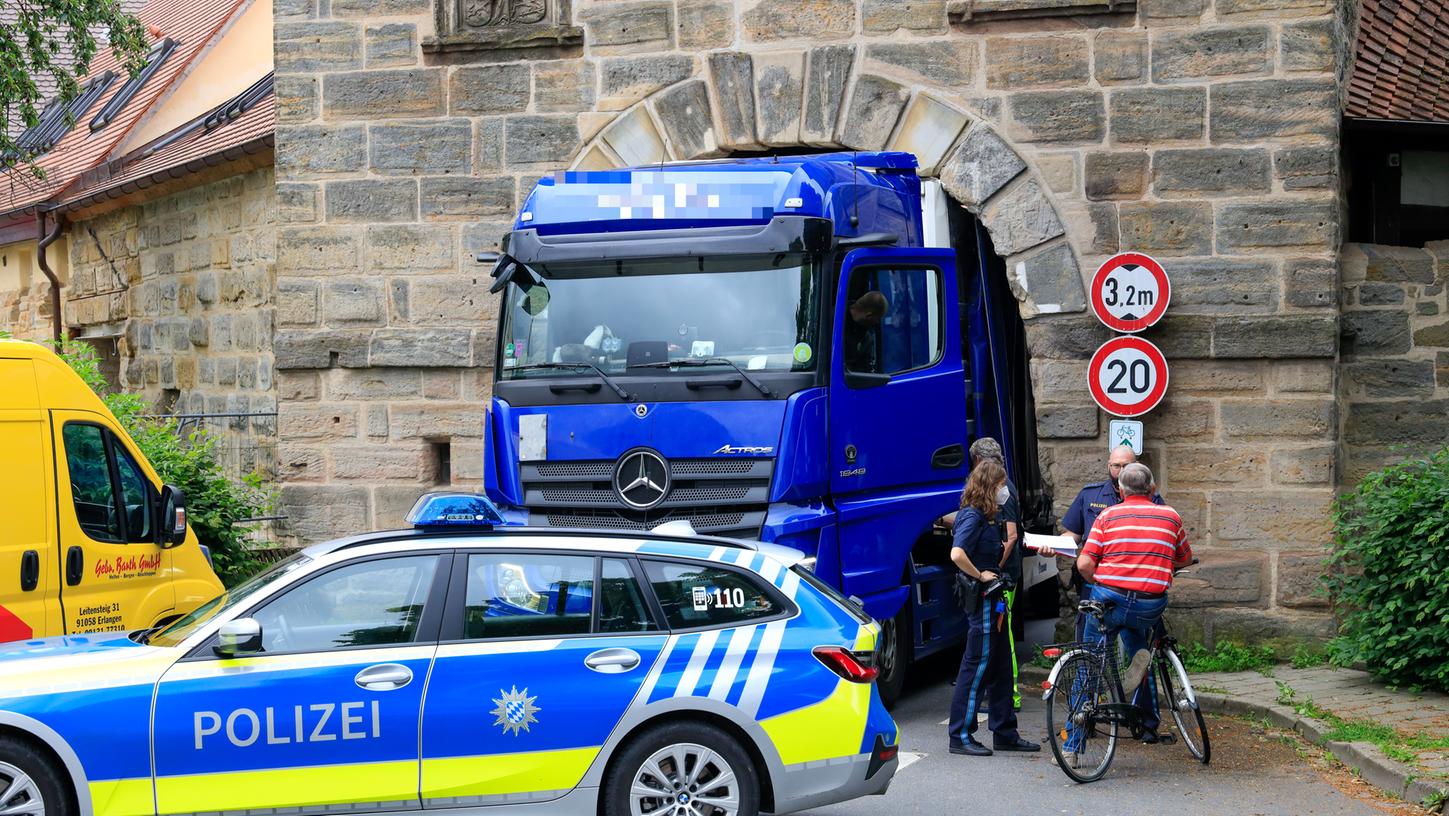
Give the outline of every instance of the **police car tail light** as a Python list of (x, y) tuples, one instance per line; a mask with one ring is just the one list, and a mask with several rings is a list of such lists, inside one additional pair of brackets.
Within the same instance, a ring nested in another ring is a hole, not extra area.
[(875, 680), (879, 672), (867, 656), (863, 656), (839, 646), (819, 646), (812, 650), (812, 654), (828, 668), (845, 680), (857, 683), (869, 683)]

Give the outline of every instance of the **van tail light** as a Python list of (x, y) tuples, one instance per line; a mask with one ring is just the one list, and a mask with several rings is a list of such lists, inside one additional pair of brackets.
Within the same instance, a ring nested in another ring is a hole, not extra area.
[(873, 655), (869, 653), (857, 653), (838, 646), (818, 646), (812, 650), (812, 654), (828, 668), (845, 680), (856, 683), (871, 683), (878, 677), (878, 670), (873, 664)]

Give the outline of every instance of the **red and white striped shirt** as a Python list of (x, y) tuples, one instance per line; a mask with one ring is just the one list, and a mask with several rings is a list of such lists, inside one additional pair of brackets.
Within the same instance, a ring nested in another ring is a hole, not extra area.
[(1133, 590), (1151, 593), (1166, 593), (1172, 582), (1172, 564), (1191, 559), (1191, 550), (1181, 518), (1171, 506), (1153, 504), (1146, 496), (1128, 496), (1123, 503), (1103, 509), (1090, 531), (1082, 553), (1098, 563), (1092, 582), (1120, 590)]

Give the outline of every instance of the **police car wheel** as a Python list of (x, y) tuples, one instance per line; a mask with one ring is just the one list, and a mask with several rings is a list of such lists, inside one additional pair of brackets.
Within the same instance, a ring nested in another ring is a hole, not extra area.
[(651, 728), (631, 741), (612, 765), (604, 784), (604, 816), (756, 816), (759, 808), (759, 785), (752, 760), (734, 738), (717, 727), (701, 722), (676, 723)]
[(10, 816), (71, 816), (73, 809), (65, 793), (62, 778), (49, 759), (27, 743), (10, 738), (0, 738), (0, 797), (0, 811)]

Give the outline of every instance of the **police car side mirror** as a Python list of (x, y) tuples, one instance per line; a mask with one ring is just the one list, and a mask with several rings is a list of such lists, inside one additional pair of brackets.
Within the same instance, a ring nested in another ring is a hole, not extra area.
[(185, 541), (187, 525), (184, 491), (171, 485), (163, 485), (157, 501), (156, 523), (154, 528), (156, 532), (156, 543), (163, 548), (177, 547)]
[(254, 618), (242, 618), (224, 622), (217, 633), (218, 643), (212, 649), (221, 658), (231, 658), (259, 653), (262, 651), (262, 627)]

